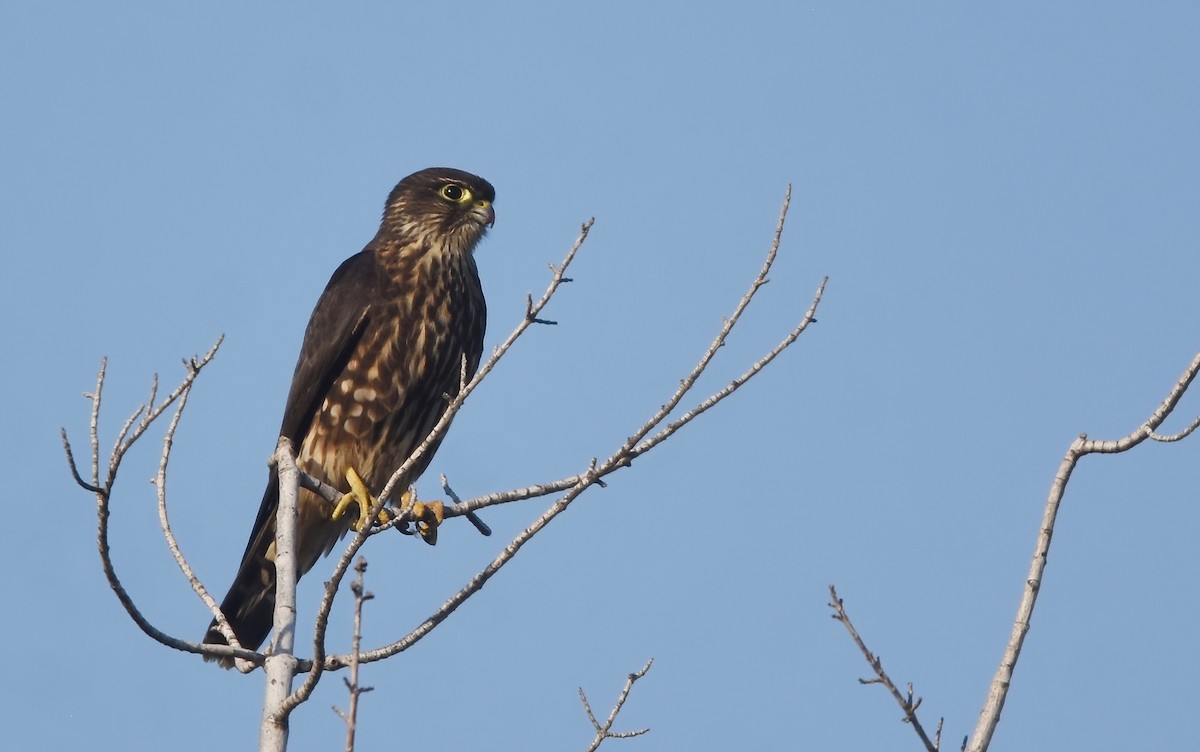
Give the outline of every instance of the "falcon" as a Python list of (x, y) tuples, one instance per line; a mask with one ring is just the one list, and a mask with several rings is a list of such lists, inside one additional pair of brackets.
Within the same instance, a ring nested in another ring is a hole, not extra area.
[[(337, 506), (311, 491), (300, 489), (296, 544), (298, 572), (303, 576), (356, 523), (345, 509), (357, 505), (360, 528), (372, 502), (368, 488), (380, 489), (429, 434), (461, 387), (464, 370), (468, 379), (476, 372), (482, 352), (487, 311), (473, 251), (495, 221), (493, 185), (475, 175), (452, 168), (428, 168), (402, 179), (389, 194), (377, 234), (362, 251), (339, 265), (322, 293), (308, 323), (284, 411), (280, 433), (294, 441), (299, 469), (347, 494)], [(258, 649), (272, 627), (275, 592), (274, 539), (279, 490), (277, 475), (272, 471), (238, 571), (220, 607), (243, 649)], [(428, 543), (436, 542), (436, 526), (441, 520), (441, 506), (413, 510), (426, 519), (417, 527)], [(405, 489), (425, 470), (438, 447), (434, 443), (396, 486)], [(213, 620), (203, 640), (207, 644), (228, 644)], [(230, 668), (233, 659), (208, 658)]]

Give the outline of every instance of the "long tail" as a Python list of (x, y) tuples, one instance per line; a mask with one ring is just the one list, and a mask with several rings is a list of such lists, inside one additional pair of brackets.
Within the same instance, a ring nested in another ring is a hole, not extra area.
[[(221, 609), (242, 647), (251, 650), (259, 649), (272, 628), (275, 596), (275, 570), (273, 551), (275, 532), (274, 521), (278, 495), (277, 478), (272, 474), (253, 530), (234, 581), (221, 604)], [(205, 644), (224, 645), (228, 642), (218, 629), (215, 618), (210, 624), (203, 640)], [(218, 661), (225, 669), (234, 666), (233, 659), (205, 657), (207, 661)]]

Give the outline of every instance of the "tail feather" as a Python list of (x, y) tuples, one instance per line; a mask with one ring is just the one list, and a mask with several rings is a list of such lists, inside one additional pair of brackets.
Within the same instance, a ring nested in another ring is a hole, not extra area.
[[(257, 650), (270, 631), (275, 614), (275, 565), (269, 561), (256, 562), (257, 557), (245, 560), (221, 605), (221, 612), (225, 615), (240, 645), (248, 650)], [(217, 627), (217, 619), (210, 621), (208, 632), (204, 632), (204, 645), (228, 645), (228, 641)], [(205, 656), (204, 660), (220, 662), (223, 668), (233, 668), (233, 658)]]
[[(259, 648), (265, 640), (273, 625), (275, 590), (275, 563), (267, 557), (270, 544), (263, 540), (265, 545), (248, 550), (233, 583), (221, 604), (221, 608), (241, 647), (252, 650)], [(228, 643), (213, 619), (203, 639), (204, 644), (224, 645)], [(206, 656), (204, 660), (217, 661), (225, 668), (233, 667), (233, 659)], [(274, 536), (272, 524), (268, 540)]]
[[(273, 559), (273, 545), (275, 537), (274, 517), (277, 506), (278, 490), (277, 477), (271, 472), (256, 521), (234, 580), (221, 604), (221, 610), (243, 649), (256, 650), (262, 645), (272, 627), (275, 595), (275, 567)], [(203, 644), (227, 645), (228, 641), (217, 627), (217, 621), (213, 619), (204, 635)], [(205, 656), (205, 661), (217, 661), (224, 669), (233, 667), (234, 659)]]
[[(275, 526), (278, 492), (277, 478), (272, 474), (253, 530), (234, 581), (222, 602), (221, 609), (243, 649), (256, 650), (262, 645), (273, 626), (276, 579), (274, 556)], [(310, 570), (321, 556), (326, 554), (346, 531), (352, 515), (348, 515), (336, 523), (329, 518), (332, 505), (307, 491), (301, 490), (296, 534), (297, 575), (302, 576)], [(224, 645), (228, 642), (218, 629), (215, 618), (210, 624), (203, 640), (205, 644)], [(219, 662), (226, 669), (235, 665), (232, 659), (205, 656), (206, 660)]]

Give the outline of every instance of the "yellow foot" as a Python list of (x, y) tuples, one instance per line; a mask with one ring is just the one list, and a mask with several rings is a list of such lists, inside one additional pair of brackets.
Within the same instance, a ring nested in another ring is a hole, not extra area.
[[(358, 519), (354, 527), (360, 531), (366, 527), (369, 521), (368, 516), (370, 510), (377, 501), (370, 493), (365, 483), (353, 468), (349, 468), (346, 473), (346, 479), (352, 490), (339, 500), (331, 515), (332, 520), (338, 520), (352, 504), (356, 505), (358, 510)], [(377, 520), (377, 524), (384, 524), (390, 520), (391, 516), (386, 509), (380, 511)]]
[(423, 502), (414, 500), (410, 491), (405, 491), (401, 498), (400, 509), (404, 509), (412, 501), (411, 517), (415, 524), (417, 532), (428, 545), (436, 545), (438, 527), (444, 519), (444, 504), (440, 501)]

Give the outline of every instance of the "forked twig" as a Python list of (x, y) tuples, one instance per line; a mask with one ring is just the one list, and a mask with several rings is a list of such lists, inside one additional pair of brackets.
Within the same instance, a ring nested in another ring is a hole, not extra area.
[(1198, 418), (1176, 436), (1161, 437), (1155, 432), (1174, 410), (1200, 371), (1200, 353), (1197, 353), (1167, 395), (1147, 420), (1127, 436), (1114, 440), (1089, 440), (1085, 434), (1079, 435), (1068, 448), (1052, 483), (1039, 529), (1031, 564), (1008, 644), (989, 689), (988, 695), (967, 749), (971, 752), (984, 752), (989, 746), (1005, 702), (1024, 641), (1030, 628), (1030, 622), (1043, 579), (1057, 516), (1067, 485), (1079, 461), (1089, 454), (1113, 454), (1127, 451), (1150, 439), (1161, 441), (1177, 441), (1192, 433), (1200, 422)]
[(342, 677), (349, 692), (348, 710), (344, 712), (334, 706), (333, 710), (343, 719), (347, 728), (346, 752), (353, 752), (355, 744), (358, 705), (360, 696), (365, 693), (373, 691), (374, 687), (362, 687), (359, 682), (359, 664), (357, 660), (357, 654), (361, 646), (363, 608), (366, 602), (374, 598), (373, 594), (365, 590), (365, 573), (367, 566), (366, 559), (360, 556), (355, 566), (356, 577), (351, 584), (351, 590), (355, 598), (351, 661), (349, 668), (350, 677)]
[(910, 723), (928, 752), (938, 752), (942, 728), (942, 719), (939, 719), (935, 739), (930, 739), (915, 713), (923, 700), (919, 697), (915, 698), (912, 682), (907, 684), (905, 694), (901, 692), (883, 668), (881, 659), (871, 652), (857, 631), (844, 607), (844, 603), (838, 595), (834, 586), (830, 584), (829, 589), (831, 601), (828, 605), (835, 611), (831, 616), (843, 625), (875, 673), (875, 677), (868, 679), (859, 678), (860, 684), (881, 684), (888, 690), (904, 712), (904, 722)]
[[(169, 453), (169, 447), (191, 389), (200, 373), (214, 358), (222, 342), (221, 336), (204, 356), (185, 360), (186, 374), (180, 385), (161, 401), (157, 403), (158, 381), (154, 377), (147, 403), (138, 406), (120, 427), (102, 479), (100, 456), (99, 420), (107, 365), (106, 359), (102, 360), (94, 390), (84, 395), (91, 403), (89, 426), (91, 479), (86, 481), (81, 475), (65, 427), (59, 431), (70, 471), (77, 484), (95, 496), (97, 511), (97, 546), (106, 580), (128, 614), (143, 632), (160, 643), (179, 650), (198, 653), (203, 651), (196, 643), (172, 637), (153, 626), (139, 610), (122, 584), (112, 561), (109, 534), (110, 503), (113, 489), (121, 463), (129, 450), (164, 412), (177, 403), (178, 407), (167, 431), (164, 451)], [(165, 485), (166, 461), (162, 459), (156, 480), (160, 495)], [(242, 658), (257, 655), (250, 651), (239, 651)], [(178, 545), (171, 541), (173, 554), (178, 551)]]
[(635, 683), (647, 674), (653, 663), (652, 657), (641, 670), (627, 675), (627, 679), (605, 722), (601, 724), (597, 719), (593, 712), (584, 690), (579, 687), (579, 695), (587, 715), (596, 733), (586, 752), (595, 752), (606, 739), (614, 738), (621, 739), (637, 737), (647, 733), (651, 728), (645, 727), (631, 731), (621, 732), (613, 732), (611, 729), (618, 715), (622, 709)]
[[(813, 321), (827, 281), (822, 281), (801, 321), (769, 352), (723, 388), (707, 398), (676, 420), (664, 426), (664, 422), (691, 389), (721, 347), (759, 289), (764, 285), (779, 248), (790, 199), (789, 186), (766, 261), (729, 318), (725, 319), (713, 342), (667, 402), (643, 424), (612, 454), (603, 463), (593, 459), (584, 472), (561, 481), (457, 504), (447, 509), (447, 516), (459, 515), (491, 504), (560, 491), (566, 492), (528, 527), (514, 538), (493, 561), (476, 574), (456, 593), (407, 635), (391, 644), (362, 653), (358, 660), (365, 662), (381, 660), (408, 649), (448, 617), (515, 556), (522, 547), (590, 487), (603, 484), (604, 477), (629, 465), (632, 460), (656, 446), (708, 409), (718, 403), (759, 372), (802, 334)], [(332, 656), (326, 659), (326, 668), (340, 668), (348, 664), (346, 656)], [(648, 435), (661, 426), (661, 431), (648, 439)], [(323, 657), (314, 652), (314, 662)], [(301, 662), (301, 670), (308, 668), (308, 664)], [(537, 305), (533, 307), (534, 314), (541, 310)], [(566, 263), (556, 271), (561, 275)]]

